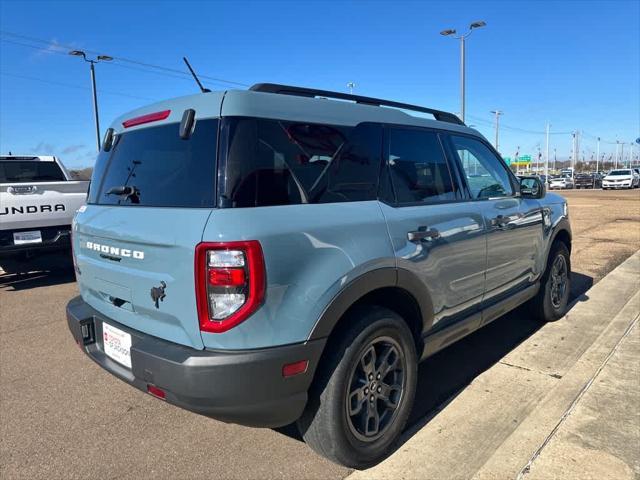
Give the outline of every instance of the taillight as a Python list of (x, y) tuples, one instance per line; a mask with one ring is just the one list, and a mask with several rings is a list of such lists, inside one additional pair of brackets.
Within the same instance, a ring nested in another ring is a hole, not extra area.
[(245, 320), (259, 308), (263, 301), (265, 292), (265, 270), (262, 250), (259, 241), (239, 241), (241, 242), (203, 243), (197, 244), (195, 258), (196, 294), (199, 322), (201, 331), (216, 333), (227, 331)]

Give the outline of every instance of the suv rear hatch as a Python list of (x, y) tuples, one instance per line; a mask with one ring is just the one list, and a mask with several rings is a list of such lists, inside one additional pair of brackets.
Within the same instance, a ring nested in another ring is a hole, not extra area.
[(84, 300), (105, 316), (136, 330), (173, 342), (197, 348), (203, 348), (196, 306), (194, 264), (195, 247), (201, 241), (202, 233), (215, 201), (215, 172), (218, 120), (214, 118), (197, 119), (191, 136), (185, 140), (178, 135), (183, 109), (171, 113), (166, 120), (123, 130), (116, 135), (110, 151), (100, 153), (94, 170), (87, 208), (77, 214), (74, 235), (74, 247), (78, 271), (77, 277), (81, 294)]

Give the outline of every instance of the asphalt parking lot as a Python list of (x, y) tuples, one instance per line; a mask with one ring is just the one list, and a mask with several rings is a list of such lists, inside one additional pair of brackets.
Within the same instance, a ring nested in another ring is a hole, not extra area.
[[(343, 478), (350, 472), (316, 455), (302, 443), (292, 427), (277, 430), (255, 429), (225, 424), (178, 409), (129, 387), (95, 365), (78, 350), (68, 333), (64, 316), (64, 305), (76, 292), (73, 275), (67, 261), (52, 257), (50, 270), (15, 276), (0, 274), (0, 478), (148, 478)], [(574, 299), (640, 247), (640, 191), (580, 191), (564, 192), (569, 201), (574, 240), (572, 258)], [(539, 325), (525, 320), (521, 310), (503, 318), (421, 364), (416, 406), (411, 418), (412, 425), (423, 425), (445, 401), (536, 331)]]

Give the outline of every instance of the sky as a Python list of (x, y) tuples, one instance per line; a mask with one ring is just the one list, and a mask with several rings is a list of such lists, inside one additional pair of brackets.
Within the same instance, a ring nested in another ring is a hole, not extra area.
[[(258, 82), (274, 82), (348, 92), (347, 82), (356, 82), (354, 93), (427, 106), (456, 113), (460, 111), (459, 41), (438, 33), (449, 27), (465, 33), (471, 21), (484, 20), (488, 26), (475, 30), (467, 40), (467, 124), (473, 125), (494, 143), (493, 110), (502, 110), (499, 149), (504, 156), (532, 154), (545, 149), (545, 124), (550, 123), (550, 152), (562, 160), (570, 155), (573, 131), (580, 131), (580, 148), (587, 160), (596, 152), (596, 137), (602, 137), (601, 153), (614, 154), (617, 140), (625, 143), (625, 155), (640, 133), (640, 0), (496, 1), (308, 1), (250, 2), (52, 1), (40, 2), (0, 0), (0, 153), (56, 154), (71, 168), (92, 166), (97, 152), (88, 65), (81, 58), (66, 55), (70, 47), (112, 56), (116, 60), (96, 65), (99, 109), (102, 132), (120, 114), (155, 101), (197, 92), (196, 84), (187, 74), (181, 57), (186, 55), (211, 90), (243, 88)], [(640, 144), (633, 151), (640, 155)]]

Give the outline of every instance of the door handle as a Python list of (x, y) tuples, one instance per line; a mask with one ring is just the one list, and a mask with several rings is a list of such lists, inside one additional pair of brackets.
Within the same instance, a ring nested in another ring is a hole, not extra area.
[(419, 242), (425, 240), (430, 240), (428, 241), (434, 240), (440, 237), (440, 232), (436, 229), (424, 227), (419, 227), (418, 231), (411, 231), (407, 233), (407, 237), (409, 241), (414, 242)]

